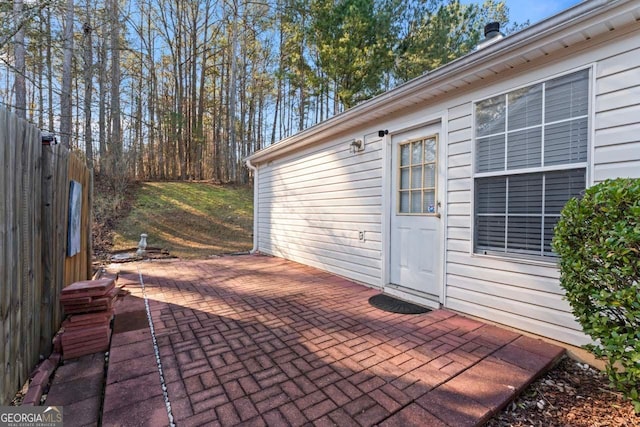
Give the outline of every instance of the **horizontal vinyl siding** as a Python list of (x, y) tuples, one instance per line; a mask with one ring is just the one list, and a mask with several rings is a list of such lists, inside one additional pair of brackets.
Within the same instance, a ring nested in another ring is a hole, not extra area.
[[(383, 224), (383, 185), (388, 185), (390, 171), (383, 171), (382, 140), (366, 141), (365, 151), (354, 155), (348, 151), (351, 137), (361, 138), (364, 133), (387, 128), (392, 134), (431, 122), (445, 114), (442, 141), (446, 146), (446, 200), (444, 208), (446, 231), (445, 304), (448, 308), (576, 345), (589, 342), (574, 318), (560, 288), (558, 268), (555, 263), (473, 254), (473, 132), (472, 101), (486, 98), (562, 74), (595, 65), (591, 128), (592, 132), (590, 177), (597, 182), (614, 176), (640, 176), (640, 49), (638, 45), (640, 31), (634, 29), (620, 33), (612, 32), (598, 39), (594, 38), (579, 47), (524, 63), (523, 58), (514, 58), (510, 66), (487, 71), (483, 84), (473, 84), (463, 90), (441, 87), (447, 94), (393, 116), (384, 122), (369, 123), (368, 128), (306, 149), (300, 149), (266, 164), (259, 164), (258, 183), (258, 247), (260, 251), (314, 266), (375, 286), (382, 285), (382, 252), (387, 250)], [(366, 231), (366, 242), (358, 241), (358, 231)]]
[(609, 178), (624, 177), (640, 178), (640, 50), (637, 46), (638, 36), (627, 41), (629, 49), (615, 55), (610, 56), (598, 62), (597, 66), (595, 90), (596, 94), (595, 107), (595, 123), (594, 164), (593, 179), (596, 183)]
[(446, 296), (445, 304), (448, 308), (574, 344), (584, 344), (588, 341), (575, 321), (568, 304), (562, 298), (563, 294), (559, 285), (557, 268), (552, 265), (538, 265), (511, 260), (506, 258), (477, 255), (472, 254), (473, 243), (472, 236), (472, 163), (473, 153), (472, 128), (473, 122), (471, 101), (449, 109), (449, 146), (447, 163), (448, 177), (447, 212)]
[[(326, 270), (356, 280), (376, 286), (381, 284), (381, 262), (382, 156), (382, 140), (378, 138), (365, 140), (365, 150), (358, 153), (351, 153), (349, 149), (350, 138), (344, 137), (294, 154), (260, 166), (258, 177), (259, 182), (258, 207), (258, 247), (261, 252), (278, 256)], [(365, 242), (359, 240), (359, 231), (365, 231)]]
[(579, 345), (589, 342), (575, 319), (559, 285), (559, 272), (555, 264), (473, 254), (473, 192), (473, 133), (472, 100), (481, 99), (579, 68), (595, 64), (593, 111), (592, 168), (588, 171), (595, 182), (620, 176), (640, 177), (640, 49), (638, 43), (640, 32), (636, 30), (593, 49), (586, 50), (575, 57), (568, 57), (547, 67), (539, 66), (510, 80), (501, 80), (498, 84), (471, 91), (448, 109), (447, 162), (448, 177), (447, 210), (446, 297), (445, 304), (449, 308), (525, 330), (572, 344)]

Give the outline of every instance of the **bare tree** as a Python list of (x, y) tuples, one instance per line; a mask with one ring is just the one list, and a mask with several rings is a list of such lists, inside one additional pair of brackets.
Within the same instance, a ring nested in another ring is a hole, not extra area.
[(107, 50), (106, 41), (103, 36), (98, 42), (98, 100), (98, 118), (99, 140), (99, 168), (101, 174), (106, 172), (107, 164), (107, 132), (106, 113), (107, 91)]
[(113, 175), (117, 172), (119, 163), (122, 159), (123, 140), (122, 139), (120, 105), (120, 81), (121, 77), (120, 70), (120, 28), (118, 0), (110, 0), (109, 21), (111, 25), (110, 44), (111, 42), (111, 136), (111, 140), (109, 144), (110, 152), (110, 171)]
[(26, 93), (25, 70), (25, 32), (23, 20), (23, 0), (14, 0), (14, 23), (21, 23), (14, 37), (14, 50), (16, 74), (15, 77), (15, 92), (16, 102), (15, 107), (17, 116), (24, 119), (26, 118)]
[(46, 45), (46, 53), (47, 85), (47, 96), (48, 102), (47, 106), (48, 124), (48, 130), (53, 133), (54, 127), (53, 91), (53, 77), (52, 54), (51, 10), (48, 6), (46, 9), (46, 22), (45, 22), (47, 30), (45, 41)]
[(93, 169), (93, 151), (92, 128), (92, 118), (91, 109), (93, 89), (93, 60), (92, 37), (92, 30), (91, 23), (89, 1), (86, 1), (86, 21), (83, 26), (84, 64), (84, 110), (85, 126), (84, 130), (85, 148), (86, 161), (89, 168)]
[(230, 75), (229, 77), (230, 89), (228, 121), (229, 143), (229, 151), (230, 175), (229, 177), (231, 181), (237, 180), (237, 150), (236, 127), (236, 111), (237, 89), (237, 38), (238, 28), (237, 23), (239, 19), (239, 6), (237, 0), (234, 0), (232, 5), (233, 9), (230, 43), (231, 43), (230, 63)]
[(74, 4), (74, 0), (67, 0), (65, 12), (64, 34), (63, 65), (62, 76), (60, 118), (60, 130), (61, 142), (65, 147), (70, 147), (72, 128), (72, 70), (73, 48), (73, 32)]

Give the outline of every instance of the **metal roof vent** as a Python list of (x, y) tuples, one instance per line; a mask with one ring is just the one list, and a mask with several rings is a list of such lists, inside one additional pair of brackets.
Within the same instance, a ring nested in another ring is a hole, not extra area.
[(504, 34), (500, 30), (500, 22), (492, 22), (485, 25), (484, 30), (484, 34), (485, 38), (476, 46), (476, 50), (480, 50), (504, 38)]

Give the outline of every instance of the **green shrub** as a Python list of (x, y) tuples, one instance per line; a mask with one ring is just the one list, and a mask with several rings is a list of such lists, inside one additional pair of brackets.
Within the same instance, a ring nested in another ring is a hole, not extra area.
[(594, 355), (606, 362), (606, 371), (613, 384), (633, 402), (636, 413), (640, 412), (640, 204), (640, 179), (616, 179), (603, 182), (586, 190), (583, 198), (570, 200), (564, 208), (555, 230), (553, 248), (560, 257), (561, 284), (574, 313), (584, 330), (593, 340), (594, 344), (586, 346)]

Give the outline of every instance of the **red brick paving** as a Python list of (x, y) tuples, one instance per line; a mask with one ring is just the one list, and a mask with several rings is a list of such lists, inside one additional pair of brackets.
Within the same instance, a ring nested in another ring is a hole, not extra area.
[(104, 353), (96, 353), (68, 361), (63, 365), (59, 366), (54, 375), (46, 401), (46, 405), (57, 406), (63, 406), (64, 425), (72, 427), (76, 426), (97, 425), (99, 417), (104, 379)]
[[(149, 300), (174, 419), (178, 426), (203, 425), (338, 425), (342, 426), (481, 425), (563, 353), (561, 348), (443, 310), (420, 315), (402, 315), (383, 312), (367, 304), (368, 297), (380, 292), (313, 268), (276, 258), (257, 256), (238, 256), (211, 260), (140, 264)], [(105, 400), (104, 425), (115, 425), (132, 412), (148, 411), (152, 418), (141, 424), (160, 425), (168, 423), (150, 338), (147, 330), (114, 334)], [(142, 294), (132, 284), (132, 301)], [(110, 373), (120, 365), (122, 372)]]

